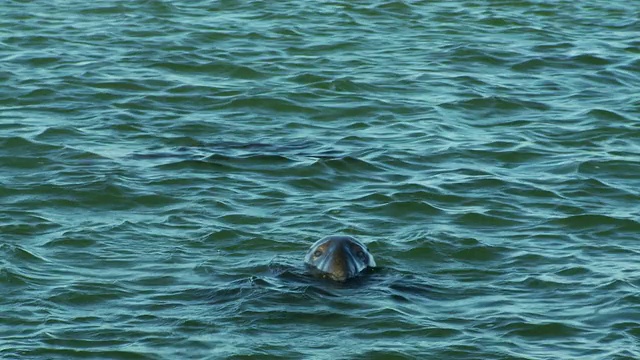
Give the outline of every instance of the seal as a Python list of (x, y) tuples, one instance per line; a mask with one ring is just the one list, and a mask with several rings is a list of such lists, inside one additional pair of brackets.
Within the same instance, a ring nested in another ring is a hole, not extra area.
[(367, 268), (376, 266), (374, 259), (365, 245), (352, 237), (348, 236), (329, 236), (315, 242), (308, 251), (305, 257), (304, 262), (311, 272), (317, 275), (337, 281), (343, 282), (354, 277)]

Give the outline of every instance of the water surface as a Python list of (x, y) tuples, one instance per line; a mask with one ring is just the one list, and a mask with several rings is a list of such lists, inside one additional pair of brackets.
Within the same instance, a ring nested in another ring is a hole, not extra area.
[[(640, 220), (640, 9), (631, 1), (300, 1), (149, 1), (4, 1), (0, 10), (0, 304), (0, 357), (4, 359), (350, 358), (389, 359), (636, 359), (640, 357), (640, 276), (638, 271)], [(318, 280), (305, 274), (301, 259), (315, 240), (333, 234), (352, 235), (368, 245), (381, 268), (346, 285)]]

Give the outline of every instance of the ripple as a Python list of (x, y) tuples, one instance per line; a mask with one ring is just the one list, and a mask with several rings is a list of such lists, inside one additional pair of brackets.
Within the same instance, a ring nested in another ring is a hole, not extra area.
[(47, 242), (44, 246), (47, 247), (62, 248), (66, 247), (75, 248), (91, 248), (96, 245), (96, 241), (88, 237), (86, 237), (76, 234), (66, 232), (61, 236), (53, 239)]
[(35, 136), (35, 139), (41, 141), (49, 141), (59, 139), (71, 138), (84, 136), (83, 132), (75, 128), (61, 127), (48, 127), (43, 129), (39, 134)]
[(4, 267), (0, 271), (0, 283), (4, 289), (13, 286), (26, 286), (30, 284), (32, 279), (20, 273)]
[(270, 77), (267, 73), (261, 72), (251, 67), (239, 65), (233, 63), (225, 62), (212, 63), (208, 62), (200, 64), (197, 64), (185, 59), (181, 62), (158, 62), (151, 65), (164, 70), (168, 70), (173, 72), (190, 74), (191, 73), (196, 73), (208, 74), (213, 73), (230, 76), (241, 79), (262, 79)]
[(197, 160), (182, 160), (182, 161), (167, 163), (169, 164), (163, 164), (156, 166), (161, 170), (173, 171), (182, 170), (196, 170), (205, 171), (212, 170), (210, 171), (223, 170), (230, 168), (225, 165), (214, 162)]
[(591, 109), (585, 114), (588, 116), (603, 120), (614, 121), (628, 122), (628, 118), (617, 112), (611, 110), (605, 109)]
[(134, 294), (122, 287), (112, 283), (103, 283), (85, 282), (72, 284), (64, 287), (50, 289), (47, 300), (59, 305), (86, 306), (93, 306), (111, 301), (121, 300)]
[(601, 66), (608, 65), (612, 63), (610, 60), (590, 54), (582, 54), (570, 58), (571, 62), (581, 63), (587, 65), (592, 65)]
[[(51, 348), (52, 344), (44, 348), (34, 348), (27, 351), (19, 351), (20, 356), (25, 356), (32, 357), (30, 356), (41, 357), (58, 356), (63, 358), (80, 357), (104, 357), (112, 359), (131, 359), (135, 360), (139, 359), (143, 360), (148, 359), (154, 359), (156, 355), (150, 354), (146, 355), (137, 351), (111, 350), (77, 350), (78, 343), (72, 341), (69, 348)], [(54, 346), (60, 347), (59, 343)]]
[(39, 142), (32, 141), (23, 137), (9, 137), (7, 138), (3, 137), (0, 141), (0, 145), (4, 151), (10, 151), (16, 153), (22, 153), (27, 152), (32, 154), (45, 153), (58, 150), (63, 149), (63, 147)]
[(592, 214), (586, 214), (584, 215), (577, 215), (569, 216), (554, 220), (553, 223), (574, 229), (581, 230), (588, 228), (590, 229), (597, 228), (604, 232), (607, 229), (616, 229), (619, 231), (637, 232), (640, 228), (640, 222), (633, 219), (623, 219), (609, 216)]
[[(63, 225), (36, 215), (15, 211), (8, 212), (4, 212), (8, 217), (0, 216), (0, 232), (6, 235), (13, 235), (24, 236), (38, 234), (44, 234), (60, 228)], [(0, 193), (4, 189), (0, 186)]]
[(513, 70), (518, 71), (525, 72), (534, 71), (545, 67), (548, 66), (548, 62), (544, 60), (539, 58), (534, 58), (536, 59), (529, 59), (525, 61), (515, 64), (512, 67)]
[(456, 109), (460, 108), (475, 111), (486, 109), (497, 111), (503, 110), (508, 111), (531, 109), (540, 111), (549, 110), (549, 108), (546, 104), (532, 101), (516, 99), (517, 98), (505, 98), (495, 96), (497, 97), (492, 97), (474, 98), (465, 100), (457, 101), (453, 103), (445, 103), (438, 105), (445, 108)]

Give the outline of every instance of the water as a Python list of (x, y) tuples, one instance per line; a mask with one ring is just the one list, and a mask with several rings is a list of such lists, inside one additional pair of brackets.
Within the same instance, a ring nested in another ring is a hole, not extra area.
[[(0, 359), (352, 358), (385, 359), (634, 359), (640, 358), (640, 274), (638, 270), (640, 219), (640, 10), (634, 1), (390, 1), (252, 2), (248, 1), (3, 1), (0, 13)], [(308, 277), (301, 260), (313, 241), (332, 234), (349, 234), (368, 244), (379, 266), (374, 272), (344, 285)]]

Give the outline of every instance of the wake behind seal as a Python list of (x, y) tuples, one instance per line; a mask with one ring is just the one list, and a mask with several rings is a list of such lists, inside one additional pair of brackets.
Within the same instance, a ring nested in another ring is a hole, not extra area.
[(364, 270), (376, 266), (375, 260), (365, 245), (352, 237), (348, 236), (329, 236), (315, 242), (308, 251), (305, 257), (304, 262), (313, 274), (317, 275), (337, 281), (343, 282), (351, 278), (355, 277)]

